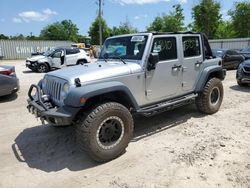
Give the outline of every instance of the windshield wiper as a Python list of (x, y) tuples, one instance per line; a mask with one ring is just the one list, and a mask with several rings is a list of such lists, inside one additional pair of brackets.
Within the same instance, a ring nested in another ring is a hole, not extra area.
[(112, 58), (114, 59), (118, 59), (124, 63), (122, 64), (126, 64), (125, 60), (123, 59), (119, 56)]

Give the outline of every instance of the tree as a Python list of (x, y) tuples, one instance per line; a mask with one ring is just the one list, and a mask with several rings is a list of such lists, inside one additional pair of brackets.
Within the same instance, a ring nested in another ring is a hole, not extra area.
[(40, 32), (40, 37), (45, 40), (68, 40), (72, 41), (77, 42), (78, 38), (78, 30), (79, 30), (75, 24), (70, 20), (62, 20), (64, 21), (54, 23), (49, 25), (42, 29), (41, 34)]
[(124, 21), (126, 22), (121, 22), (119, 27), (115, 27), (115, 26), (112, 28), (111, 33), (110, 35), (112, 36), (124, 34), (137, 33), (138, 31), (137, 29), (132, 26), (128, 20)]
[(232, 23), (233, 27), (236, 32), (236, 36), (239, 37), (250, 37), (250, 20), (249, 22), (250, 14), (250, 2), (244, 1), (246, 2), (239, 2), (235, 3), (235, 8), (230, 10), (229, 13), (232, 19)]
[(172, 7), (176, 9), (174, 11), (169, 13), (169, 15), (163, 15), (161, 18), (160, 16), (156, 17), (152, 23), (151, 23), (147, 29), (148, 31), (167, 32), (175, 32), (185, 30), (184, 24), (184, 20), (183, 9), (180, 4), (177, 4)]
[(5, 39), (3, 40), (9, 39), (9, 37), (3, 34), (0, 34), (0, 39)]
[(22, 34), (21, 34), (14, 36), (10, 36), (10, 39), (15, 40), (25, 40), (27, 38)]
[(103, 39), (102, 44), (105, 40), (105, 39), (109, 37), (111, 32), (111, 30), (107, 25), (106, 21), (102, 18), (97, 17), (91, 25), (89, 29), (89, 32), (88, 32), (91, 37), (92, 44), (100, 44), (99, 33), (99, 21), (101, 21), (102, 29), (102, 37)]
[(234, 31), (232, 23), (229, 21), (221, 21), (221, 22), (218, 27), (216, 33), (215, 38), (218, 39), (234, 38), (236, 34), (236, 32)]
[(205, 33), (209, 39), (211, 39), (215, 37), (217, 29), (221, 20), (222, 15), (220, 13), (220, 7), (221, 9), (220, 3), (214, 0), (201, 0), (200, 4), (197, 5), (192, 8), (192, 16), (194, 20), (193, 26), (193, 30)]

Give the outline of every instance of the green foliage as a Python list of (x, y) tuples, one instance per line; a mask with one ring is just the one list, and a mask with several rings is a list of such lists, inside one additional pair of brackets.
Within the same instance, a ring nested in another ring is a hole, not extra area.
[(0, 34), (0, 39), (5, 39), (3, 40), (9, 39), (9, 37), (3, 34)]
[(156, 17), (152, 23), (147, 28), (148, 31), (167, 32), (172, 32), (181, 31), (186, 29), (184, 26), (184, 20), (183, 9), (180, 4), (178, 4), (172, 7), (176, 9), (174, 11), (169, 13), (169, 15), (165, 15)]
[(234, 38), (236, 34), (233, 28), (233, 26), (231, 22), (229, 21), (221, 21), (221, 22), (218, 26), (215, 37), (217, 39), (223, 39), (230, 38)]
[(202, 32), (206, 34), (209, 39), (211, 39), (215, 37), (219, 23), (220, 25), (222, 15), (220, 13), (220, 7), (221, 9), (220, 3), (214, 0), (201, 0), (199, 4), (193, 7), (192, 12), (192, 17), (194, 18), (193, 29), (195, 31)]
[(126, 22), (121, 22), (119, 27), (115, 27), (115, 26), (112, 28), (111, 33), (110, 35), (112, 36), (126, 34), (135, 33), (139, 31), (136, 28), (132, 27), (132, 26), (128, 20), (124, 21)]
[(102, 28), (102, 36), (103, 40), (102, 42), (103, 44), (104, 40), (110, 36), (111, 30), (107, 25), (106, 21), (102, 18), (97, 17), (91, 25), (89, 29), (89, 32), (88, 32), (91, 37), (92, 44), (100, 44), (99, 33), (99, 21), (101, 22)]
[(41, 34), (40, 32), (40, 37), (45, 40), (68, 40), (72, 41), (77, 42), (78, 38), (78, 30), (79, 30), (75, 24), (70, 20), (62, 20), (64, 21), (54, 23), (49, 25), (42, 29)]
[(235, 3), (235, 8), (230, 10), (229, 13), (232, 19), (232, 23), (233, 27), (236, 32), (236, 37), (250, 37), (250, 2), (248, 1), (244, 1), (246, 2), (239, 2)]

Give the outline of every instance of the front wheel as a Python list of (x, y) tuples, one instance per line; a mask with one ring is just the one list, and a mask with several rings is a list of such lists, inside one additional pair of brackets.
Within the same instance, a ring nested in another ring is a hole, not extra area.
[(79, 120), (76, 125), (76, 135), (77, 141), (81, 149), (85, 151), (89, 154), (91, 158), (98, 162), (104, 162), (109, 161), (117, 157), (122, 154), (125, 150), (133, 134), (133, 128), (134, 128), (132, 115), (127, 108), (122, 105), (118, 103), (113, 102), (109, 102), (98, 106), (92, 110)]
[(196, 99), (196, 105), (199, 111), (203, 113), (209, 114), (213, 114), (217, 112), (219, 109), (221, 105), (223, 98), (224, 92), (222, 82), (217, 78), (211, 78), (206, 84), (204, 88), (203, 92), (199, 93), (199, 95)]
[(40, 73), (45, 73), (49, 71), (49, 67), (46, 63), (42, 63), (38, 65), (37, 71)]

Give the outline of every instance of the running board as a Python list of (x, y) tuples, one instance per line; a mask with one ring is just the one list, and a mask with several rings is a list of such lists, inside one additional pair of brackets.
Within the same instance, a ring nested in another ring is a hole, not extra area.
[(143, 114), (141, 115), (149, 116), (153, 115), (157, 113), (159, 113), (173, 109), (184, 105), (192, 103), (194, 100), (198, 95), (199, 94), (192, 94), (188, 95), (174, 99), (166, 101), (156, 104), (142, 108), (137, 111), (138, 114)]

